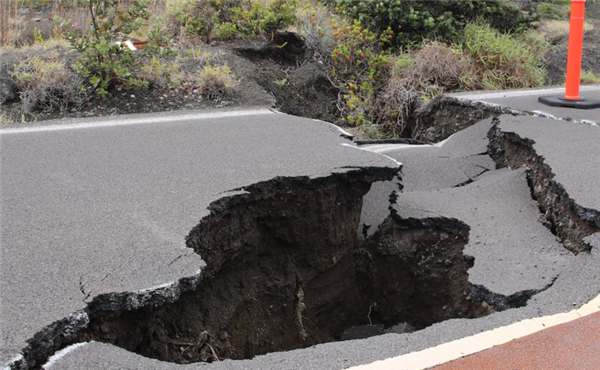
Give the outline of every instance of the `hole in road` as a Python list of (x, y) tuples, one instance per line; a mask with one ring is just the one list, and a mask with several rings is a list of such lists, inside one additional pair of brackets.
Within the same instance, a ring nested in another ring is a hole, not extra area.
[(218, 210), (191, 233), (188, 242), (207, 262), (199, 288), (184, 294), (176, 302), (124, 312), (108, 311), (92, 313), (90, 325), (78, 340), (94, 340), (111, 343), (145, 356), (178, 363), (221, 360), (225, 358), (244, 359), (269, 352), (295, 349), (325, 342), (365, 337), (391, 331), (400, 332), (423, 328), (436, 322), (455, 317), (478, 317), (489, 313), (490, 307), (470, 297), (466, 262), (462, 253), (469, 227), (455, 219), (403, 220), (388, 218), (376, 233), (361, 243), (357, 233), (363, 197), (371, 185), (362, 181), (313, 184), (312, 180), (300, 185), (282, 183), (258, 191), (254, 194), (231, 198), (216, 206)]

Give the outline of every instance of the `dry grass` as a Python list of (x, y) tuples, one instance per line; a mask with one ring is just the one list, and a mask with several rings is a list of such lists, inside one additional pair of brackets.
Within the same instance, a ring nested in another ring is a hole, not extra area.
[(237, 80), (228, 66), (205, 66), (200, 73), (198, 77), (198, 88), (202, 95), (206, 96), (212, 99), (224, 97), (231, 97), (235, 92), (240, 82)]
[[(568, 35), (570, 25), (569, 20), (544, 20), (541, 24), (538, 32), (547, 38), (555, 38), (564, 36)], [(584, 31), (588, 31), (594, 29), (594, 26), (588, 22), (584, 22)]]
[(461, 50), (438, 42), (428, 42), (420, 50), (410, 56), (410, 61), (403, 66), (397, 64), (402, 63), (402, 58), (397, 62), (394, 70), (394, 74), (401, 78), (406, 79), (408, 83), (418, 90), (431, 93), (435, 96), (447, 91), (477, 89), (480, 84), (475, 68), (469, 58), (464, 55)]
[(376, 122), (380, 130), (384, 132), (391, 137), (406, 137), (409, 122), (412, 115), (419, 106), (420, 102), (420, 92), (412, 86), (409, 80), (396, 77), (392, 77), (382, 94), (377, 97), (375, 105), (375, 113), (378, 118)]
[(581, 79), (580, 77), (581, 84), (600, 84), (600, 76), (597, 75), (590, 71), (582, 71), (581, 74)]
[(20, 92), (20, 98), (23, 106), (23, 110), (27, 113), (32, 113), (37, 110), (48, 112), (56, 110), (61, 111), (65, 111), (71, 107), (76, 108), (80, 107), (86, 100), (87, 94), (79, 88), (84, 82), (83, 78), (75, 73), (61, 61), (57, 55), (51, 55), (42, 57), (34, 56), (21, 61), (15, 68), (14, 75), (16, 84)]

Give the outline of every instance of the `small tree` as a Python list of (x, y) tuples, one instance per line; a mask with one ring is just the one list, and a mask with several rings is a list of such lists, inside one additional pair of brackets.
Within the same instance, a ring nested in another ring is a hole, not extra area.
[(146, 86), (147, 82), (137, 77), (137, 73), (140, 69), (140, 65), (136, 60), (133, 53), (122, 44), (127, 35), (139, 29), (150, 18), (150, 12), (148, 8), (149, 0), (130, 0), (126, 7), (119, 6), (120, 0), (88, 0), (88, 7), (91, 18), (89, 28), (84, 32), (76, 30), (70, 39), (73, 46), (81, 52), (74, 66), (78, 72), (87, 78), (99, 96), (106, 96), (108, 89), (114, 82), (119, 81), (125, 83), (128, 88), (136, 88)]

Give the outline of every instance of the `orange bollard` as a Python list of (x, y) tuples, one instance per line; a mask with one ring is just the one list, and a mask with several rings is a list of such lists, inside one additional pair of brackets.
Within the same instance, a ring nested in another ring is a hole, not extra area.
[(583, 45), (584, 27), (584, 17), (586, 0), (572, 0), (571, 4), (570, 27), (569, 32), (568, 53), (566, 77), (566, 86), (565, 99), (570, 100), (579, 100), (580, 98), (579, 94)]
[(585, 109), (600, 108), (600, 101), (582, 98), (579, 96), (581, 73), (582, 53), (583, 47), (584, 25), (585, 6), (586, 0), (571, 0), (571, 10), (569, 36), (565, 94), (564, 97), (552, 96), (547, 96), (539, 97), (537, 101), (550, 106), (555, 106)]

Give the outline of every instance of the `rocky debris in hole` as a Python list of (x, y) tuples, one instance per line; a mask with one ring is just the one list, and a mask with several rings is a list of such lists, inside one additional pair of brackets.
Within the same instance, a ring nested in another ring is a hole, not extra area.
[(495, 120), (495, 126), (490, 132), (490, 153), (499, 166), (514, 168), (522, 167), (526, 169), (532, 197), (536, 200), (550, 230), (560, 238), (567, 249), (577, 253), (591, 249), (585, 241), (585, 237), (600, 231), (600, 194), (593, 190), (598, 182), (596, 174), (600, 161), (597, 144), (600, 139), (600, 130), (596, 127), (566, 121), (535, 117), (523, 117), (501, 116)]
[(97, 321), (92, 319), (89, 330), (81, 339), (106, 341), (146, 356), (179, 363), (248, 358), (268, 352), (294, 349), (335, 340), (349, 327), (373, 322), (388, 326), (407, 321), (420, 328), (451, 317), (476, 317), (489, 313), (477, 302), (465, 299), (464, 290), (468, 290), (466, 270), (461, 251), (468, 232), (466, 226), (453, 220), (403, 221), (388, 221), (389, 229), (381, 228), (372, 242), (360, 246), (356, 233), (362, 196), (368, 189), (367, 183), (356, 183), (297, 188), (289, 186), (249, 197), (235, 198), (218, 207), (223, 213), (214, 215), (190, 234), (190, 243), (207, 261), (201, 285), (196, 291), (183, 295), (177, 302), (154, 309), (150, 307), (121, 314), (104, 313)]

